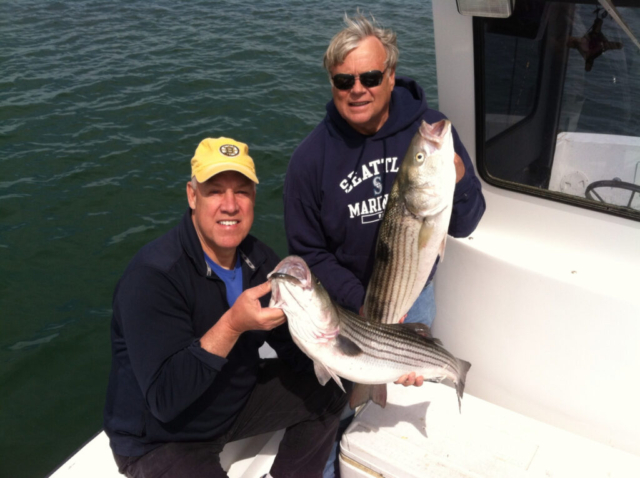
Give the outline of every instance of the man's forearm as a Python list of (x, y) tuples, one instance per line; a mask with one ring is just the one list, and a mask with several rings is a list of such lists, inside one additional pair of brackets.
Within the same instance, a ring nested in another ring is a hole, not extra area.
[(208, 352), (221, 357), (226, 358), (240, 337), (241, 333), (233, 329), (230, 325), (230, 317), (233, 312), (231, 308), (204, 334), (200, 340), (201, 347)]

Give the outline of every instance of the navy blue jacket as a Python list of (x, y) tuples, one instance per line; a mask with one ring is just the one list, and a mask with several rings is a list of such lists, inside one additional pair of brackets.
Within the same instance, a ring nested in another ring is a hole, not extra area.
[[(191, 213), (187, 211), (178, 226), (141, 249), (129, 264), (114, 293), (111, 331), (112, 363), (104, 415), (104, 427), (114, 451), (123, 456), (139, 456), (166, 442), (210, 440), (227, 431), (246, 402), (256, 382), (259, 359), (258, 349), (266, 340), (282, 358), (301, 369), (311, 363), (292, 342), (286, 323), (271, 331), (252, 331), (243, 333), (226, 359), (201, 349), (199, 340), (229, 308), (226, 298), (225, 285), (207, 266), (202, 248), (191, 219)], [(262, 284), (280, 260), (272, 250), (252, 236), (248, 236), (238, 247), (242, 261), (243, 289)], [(263, 307), (268, 305), (270, 297), (269, 293), (260, 300)]]
[[(326, 117), (303, 141), (294, 152), (289, 164), (284, 187), (284, 213), (289, 252), (303, 257), (314, 273), (338, 303), (357, 312), (364, 301), (365, 291), (373, 269), (375, 246), (385, 204), (400, 164), (422, 120), (432, 124), (444, 118), (443, 114), (428, 107), (422, 89), (413, 80), (397, 76), (391, 98), (389, 118), (377, 133), (367, 136), (355, 131), (340, 115), (332, 100), (328, 103)], [(465, 164), (466, 174), (456, 185), (449, 234), (455, 237), (465, 237), (474, 230), (486, 209), (481, 187), (468, 154), (454, 128), (454, 148)]]

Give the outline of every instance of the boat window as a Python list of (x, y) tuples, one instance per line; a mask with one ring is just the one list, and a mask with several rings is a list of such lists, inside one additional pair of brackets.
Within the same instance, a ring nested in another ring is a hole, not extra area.
[(507, 19), (474, 18), (476, 65), (478, 128), (478, 169), (485, 180), (498, 186), (640, 220), (640, 41), (640, 5), (636, 2), (618, 0), (612, 10), (591, 2), (569, 1), (517, 0), (513, 16)]

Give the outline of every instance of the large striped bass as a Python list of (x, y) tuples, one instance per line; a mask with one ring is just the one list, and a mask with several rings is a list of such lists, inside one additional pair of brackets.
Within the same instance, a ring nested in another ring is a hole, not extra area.
[[(414, 372), (427, 380), (440, 381), (449, 378), (455, 385), (459, 402), (463, 394), (466, 376), (471, 364), (455, 357), (441, 346), (438, 340), (422, 335), (415, 330), (416, 324), (385, 324), (369, 321), (333, 302), (326, 291), (301, 257), (289, 256), (279, 263), (270, 276), (272, 291), (270, 307), (283, 308), (293, 340), (300, 349), (313, 360), (316, 375), (323, 386), (332, 378), (344, 390), (340, 377), (362, 384), (380, 384), (370, 396), (374, 401), (382, 406), (386, 405), (386, 383), (394, 382), (407, 373)], [(363, 401), (358, 399), (352, 402), (352, 406)]]
[(451, 123), (446, 119), (431, 125), (423, 121), (411, 142), (391, 189), (377, 240), (373, 272), (366, 293), (363, 311), (365, 317), (385, 323), (397, 323), (409, 310), (423, 289), (438, 256), (443, 257), (451, 214), (456, 177)]

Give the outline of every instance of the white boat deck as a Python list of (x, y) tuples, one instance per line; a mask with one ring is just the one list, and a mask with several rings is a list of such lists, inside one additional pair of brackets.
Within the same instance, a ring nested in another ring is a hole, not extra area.
[(611, 447), (516, 413), (469, 395), (464, 396), (460, 414), (454, 389), (442, 384), (425, 383), (421, 388), (389, 385), (387, 407), (383, 409), (370, 402), (362, 410), (343, 435), (340, 460), (343, 478), (382, 476), (404, 478), (432, 477), (451, 478), (493, 478), (574, 477), (587, 478), (640, 477), (640, 457)]

